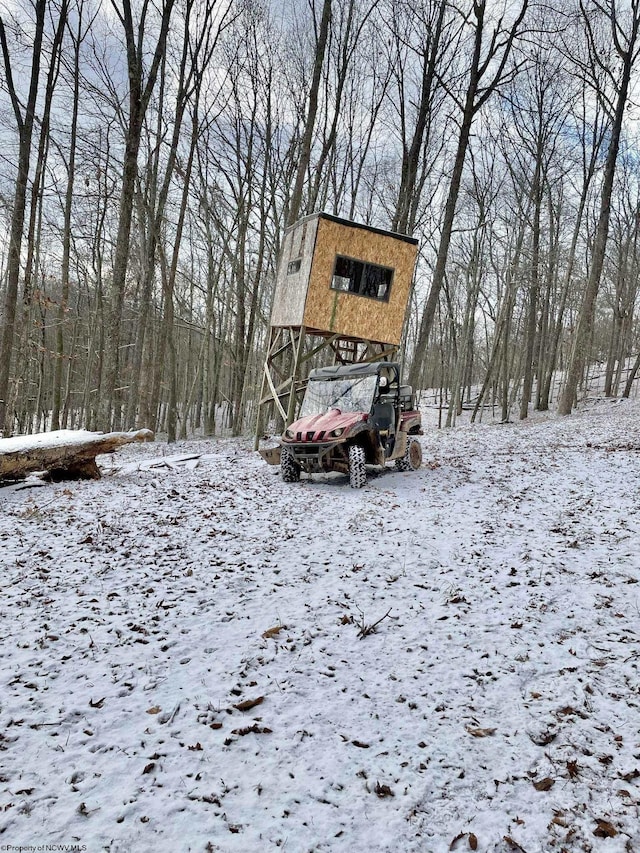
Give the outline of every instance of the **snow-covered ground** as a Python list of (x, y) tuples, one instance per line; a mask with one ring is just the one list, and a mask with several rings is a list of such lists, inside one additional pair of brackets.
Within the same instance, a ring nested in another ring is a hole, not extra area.
[(168, 448), (160, 443), (131, 447), (104, 459), (102, 481), (0, 489), (0, 851), (65, 843), (90, 851), (153, 851), (438, 853), (442, 851), (640, 851), (640, 517), (640, 403), (594, 402), (569, 418), (544, 417), (524, 423), (424, 430), (424, 468), (416, 472), (372, 474), (364, 490), (353, 491), (342, 476), (318, 477), (288, 486), (242, 441), (193, 441)]

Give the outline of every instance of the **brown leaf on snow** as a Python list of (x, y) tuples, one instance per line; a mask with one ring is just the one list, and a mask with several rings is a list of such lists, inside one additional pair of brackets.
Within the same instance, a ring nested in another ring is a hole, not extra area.
[(597, 820), (597, 826), (593, 833), (596, 836), (602, 838), (608, 838), (615, 837), (618, 833), (614, 826), (609, 822), (602, 819)]
[(265, 727), (259, 727), (256, 723), (251, 726), (232, 730), (232, 734), (243, 736), (251, 733), (260, 734), (272, 733), (272, 729)]
[(233, 705), (235, 709), (243, 712), (251, 709), (262, 703), (264, 700), (264, 696), (261, 696), (254, 699), (249, 699)]
[(478, 727), (466, 726), (466, 731), (474, 737), (481, 738), (491, 736), (496, 732), (496, 728), (482, 728)]
[(582, 711), (571, 706), (566, 706), (560, 709), (555, 713), (559, 716), (577, 716), (583, 719), (586, 719), (588, 715)]
[(389, 786), (385, 784), (382, 784), (377, 780), (374, 791), (379, 798), (393, 797), (395, 796), (393, 792)]
[(366, 749), (370, 747), (370, 744), (357, 740), (353, 740), (352, 743), (355, 747)]
[[(474, 833), (459, 833), (452, 841), (450, 845), (449, 851), (453, 851), (459, 841), (465, 838), (468, 838), (469, 848), (474, 851), (477, 850), (478, 844), (477, 838)], [(459, 847), (456, 849), (460, 849)]]
[(576, 778), (579, 774), (581, 769), (580, 766), (576, 760), (570, 760), (566, 762), (567, 771), (571, 779), (572, 778)]
[(534, 788), (538, 791), (547, 791), (551, 789), (554, 785), (556, 781), (546, 776), (543, 780), (535, 781), (533, 783)]
[(156, 766), (154, 762), (151, 762), (144, 767), (143, 774), (145, 774), (150, 773), (155, 767)]
[(161, 708), (158, 706), (153, 706), (153, 707), (147, 710), (146, 713), (152, 715), (153, 715), (157, 714), (161, 712)]
[(279, 632), (286, 627), (283, 625), (278, 625), (266, 630), (262, 634), (262, 638), (272, 638), (276, 636)]
[(503, 836), (503, 840), (508, 844), (510, 849), (516, 851), (519, 853), (527, 853), (522, 846), (512, 838), (509, 836)]
[[(627, 782), (631, 782), (640, 776), (640, 772), (637, 768), (629, 772), (622, 774), (618, 777)], [(607, 758), (611, 758), (610, 756), (606, 756)], [(606, 763), (603, 760), (602, 763)], [(605, 756), (602, 757), (605, 758)]]
[(93, 702), (90, 698), (89, 703), (90, 707), (95, 708), (102, 708), (106, 697), (103, 697), (103, 698), (95, 702)]

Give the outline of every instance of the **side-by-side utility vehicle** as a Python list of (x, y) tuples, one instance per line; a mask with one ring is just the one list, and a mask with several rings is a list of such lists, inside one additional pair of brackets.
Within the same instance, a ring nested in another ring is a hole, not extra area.
[(280, 464), (284, 482), (299, 481), (301, 472), (312, 473), (337, 471), (348, 474), (351, 486), (358, 489), (366, 483), (366, 464), (381, 466), (393, 461), (397, 469), (404, 471), (418, 469), (422, 462), (422, 448), (416, 437), (422, 434), (420, 413), (415, 410), (412, 389), (400, 382), (399, 366), (392, 362), (374, 362), (327, 367), (311, 370), (299, 418), (286, 429), (280, 440), (279, 447), (261, 453), (270, 464)]

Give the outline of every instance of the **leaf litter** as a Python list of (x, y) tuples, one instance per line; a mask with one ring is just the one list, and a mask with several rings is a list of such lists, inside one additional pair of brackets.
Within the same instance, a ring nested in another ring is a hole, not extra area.
[(624, 853), (640, 849), (639, 641), (640, 635), (640, 456), (628, 437), (638, 432), (639, 403), (598, 401), (563, 420), (547, 414), (520, 424), (461, 426), (449, 431), (427, 428), (422, 440), (426, 463), (420, 471), (372, 476), (364, 490), (350, 490), (343, 476), (319, 476), (288, 486), (251, 451), (251, 442), (202, 440), (179, 443), (171, 465), (162, 464), (157, 444), (124, 449), (121, 465), (102, 480), (33, 490), (0, 490), (1, 631), (0, 652), (0, 838), (9, 845), (81, 842), (96, 850), (344, 851), (438, 853), (451, 849), (553, 851)]

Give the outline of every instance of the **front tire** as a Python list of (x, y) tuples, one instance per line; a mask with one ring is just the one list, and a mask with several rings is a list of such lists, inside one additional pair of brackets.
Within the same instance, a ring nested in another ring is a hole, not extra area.
[(300, 481), (300, 468), (289, 450), (283, 447), (281, 451), (280, 468), (283, 481), (287, 483), (292, 483)]
[(365, 485), (366, 481), (365, 454), (364, 449), (361, 445), (351, 445), (349, 448), (349, 476), (350, 486), (356, 489), (361, 488)]
[(420, 468), (422, 464), (422, 448), (418, 440), (414, 439), (408, 439), (407, 448), (404, 456), (395, 462), (395, 466), (397, 470), (402, 471), (416, 470)]

